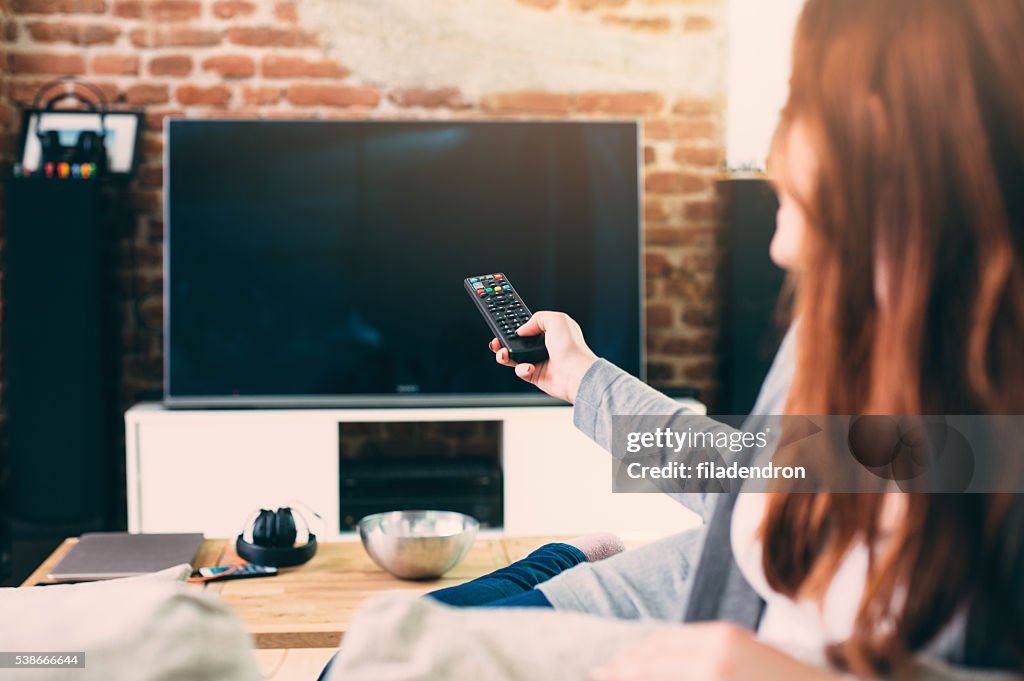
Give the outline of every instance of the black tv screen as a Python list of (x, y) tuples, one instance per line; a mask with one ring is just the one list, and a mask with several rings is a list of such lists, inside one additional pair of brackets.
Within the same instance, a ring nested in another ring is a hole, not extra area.
[(641, 287), (637, 125), (628, 122), (174, 121), (167, 125), (165, 399), (171, 405), (408, 404), (415, 395), (427, 403), (468, 404), (543, 400), (538, 391), (495, 363), (487, 345), (492, 335), (461, 284), (466, 276), (503, 271), (532, 310), (563, 310), (578, 320), (595, 352), (638, 376), (642, 366)]

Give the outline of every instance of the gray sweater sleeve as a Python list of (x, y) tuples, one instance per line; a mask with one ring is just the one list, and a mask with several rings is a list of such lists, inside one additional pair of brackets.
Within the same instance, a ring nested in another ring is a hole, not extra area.
[[(694, 411), (681, 405), (604, 359), (598, 359), (585, 374), (578, 390), (573, 414), (575, 426), (604, 448), (611, 451), (612, 445), (612, 417), (618, 415), (668, 416), (697, 415)], [(708, 425), (722, 426), (708, 417)]]
[[(706, 432), (733, 431), (733, 428), (710, 417), (700, 416), (605, 360), (599, 359), (586, 372), (577, 393), (574, 410), (574, 425), (608, 451), (612, 451), (612, 429), (614, 416), (628, 416), (663, 417), (666, 425), (676, 416), (689, 416), (688, 425)], [(744, 429), (753, 429), (753, 421), (761, 416), (782, 414), (792, 379), (794, 364), (794, 327), (787, 332), (761, 390), (752, 415), (745, 424)], [(697, 492), (682, 494), (669, 494), (675, 500), (704, 517), (710, 510), (708, 492)], [(672, 457), (677, 460), (684, 459), (691, 453), (685, 450)]]
[[(699, 415), (603, 359), (599, 359), (593, 364), (585, 375), (578, 390), (574, 410), (574, 425), (613, 455), (622, 455), (613, 450), (613, 416), (624, 416), (665, 417), (658, 420), (660, 426), (670, 425), (672, 419), (679, 416), (686, 416), (697, 421), (688, 423), (695, 429), (710, 432), (734, 429), (711, 418)], [(670, 497), (706, 520), (712, 506), (707, 492), (667, 493)], [(672, 456), (675, 461), (684, 461), (691, 452), (684, 450)]]

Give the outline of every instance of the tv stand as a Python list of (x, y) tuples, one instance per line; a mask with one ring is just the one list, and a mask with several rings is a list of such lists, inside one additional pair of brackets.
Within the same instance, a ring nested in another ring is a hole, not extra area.
[[(457, 423), (498, 422), (500, 437), (495, 438), (503, 488), (503, 532), (518, 535), (565, 535), (607, 529), (638, 540), (655, 538), (697, 526), (699, 519), (674, 501), (658, 494), (611, 494), (612, 457), (574, 427), (570, 406), (513, 406), (503, 407), (351, 409), (167, 409), (159, 404), (143, 402), (125, 413), (128, 526), (131, 532), (168, 532), (201, 531), (208, 537), (230, 537), (238, 533), (246, 517), (254, 508), (302, 503), (320, 513), (326, 526), (317, 533), (326, 538), (353, 536), (341, 528), (341, 435), (345, 424), (432, 422), (448, 424), (447, 432), (458, 433)], [(692, 399), (679, 401), (703, 413), (705, 407)]]

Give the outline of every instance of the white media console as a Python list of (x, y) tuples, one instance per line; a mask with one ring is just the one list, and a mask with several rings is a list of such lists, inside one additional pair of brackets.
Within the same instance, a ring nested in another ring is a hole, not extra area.
[[(608, 530), (636, 540), (655, 538), (697, 526), (698, 517), (660, 494), (612, 494), (612, 457), (573, 426), (571, 406), (516, 407), (345, 409), (166, 409), (157, 404), (139, 404), (125, 413), (128, 522), (130, 532), (171, 532), (200, 531), (209, 537), (230, 537), (238, 533), (248, 513), (257, 507), (301, 502), (322, 515), (326, 529), (322, 540), (352, 536), (340, 532), (339, 425), (348, 422), (497, 421), (501, 423), (501, 456), (504, 484), (504, 533), (518, 535), (556, 535)], [(682, 400), (683, 404), (704, 412), (700, 402)]]

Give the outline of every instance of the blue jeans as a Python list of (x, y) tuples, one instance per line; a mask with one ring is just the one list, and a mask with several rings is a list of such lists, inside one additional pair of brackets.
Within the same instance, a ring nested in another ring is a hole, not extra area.
[(522, 560), (466, 583), (432, 592), (426, 596), (448, 605), (458, 607), (553, 607), (541, 591), (533, 588), (558, 574), (574, 566), (587, 561), (586, 556), (576, 547), (561, 543), (551, 543), (538, 548)]
[[(561, 543), (551, 543), (537, 549), (523, 559), (486, 575), (463, 584), (434, 591), (424, 596), (453, 607), (531, 607), (552, 608), (551, 604), (541, 591), (535, 587), (567, 569), (587, 561), (586, 555), (576, 547)], [(326, 681), (333, 660), (333, 656), (321, 673), (318, 681)]]

